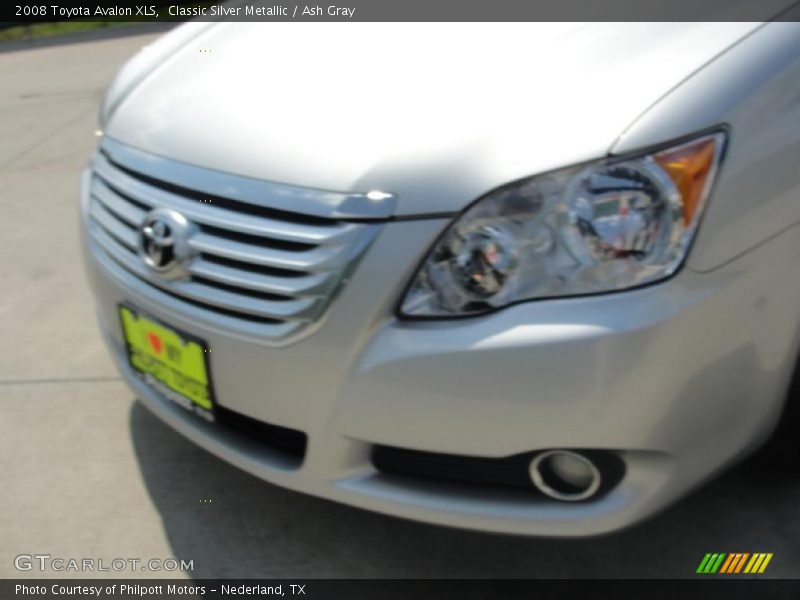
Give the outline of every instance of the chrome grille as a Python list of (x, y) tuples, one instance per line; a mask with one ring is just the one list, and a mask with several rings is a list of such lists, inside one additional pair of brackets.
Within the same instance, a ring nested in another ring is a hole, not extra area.
[[(228, 178), (232, 198), (206, 194), (197, 188), (197, 177), (185, 183), (154, 178), (151, 172), (168, 173), (167, 160), (147, 155), (107, 140), (94, 157), (89, 192), (87, 231), (97, 259), (124, 283), (157, 302), (175, 307), (192, 317), (263, 338), (284, 341), (320, 318), (377, 231), (379, 224), (349, 221), (271, 208), (269, 192), (281, 195), (275, 203), (286, 205), (287, 193), (299, 190), (306, 205), (313, 190), (265, 184), (267, 194), (243, 200), (239, 191), (246, 188), (237, 177), (208, 171), (204, 176), (219, 179)], [(138, 254), (139, 228), (149, 211), (165, 207), (179, 212), (197, 228), (188, 243), (195, 253), (186, 266), (188, 276), (178, 279), (167, 279), (149, 269)], [(181, 169), (199, 172), (199, 168), (175, 163), (179, 178)], [(330, 192), (318, 192), (327, 196), (321, 206), (331, 208)], [(341, 206), (354, 199), (342, 196)], [(210, 188), (226, 189), (217, 181)]]

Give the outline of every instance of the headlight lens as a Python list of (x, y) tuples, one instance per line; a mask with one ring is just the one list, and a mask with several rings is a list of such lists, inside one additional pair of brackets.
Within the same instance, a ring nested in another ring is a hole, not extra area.
[(434, 246), (412, 282), (400, 308), (403, 315), (414, 317), (478, 315), (523, 300), (580, 295), (623, 290), (662, 280), (672, 275), (680, 267), (693, 238), (716, 172), (724, 143), (724, 134), (719, 132), (644, 156), (617, 160), (608, 160), (530, 178), (489, 193), (456, 219)]

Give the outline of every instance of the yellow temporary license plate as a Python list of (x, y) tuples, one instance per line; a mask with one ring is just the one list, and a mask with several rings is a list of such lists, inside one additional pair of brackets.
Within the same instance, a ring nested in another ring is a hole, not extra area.
[(209, 372), (209, 348), (202, 340), (178, 331), (125, 305), (119, 305), (119, 312), (130, 365), (148, 383), (169, 399), (213, 421), (213, 396)]

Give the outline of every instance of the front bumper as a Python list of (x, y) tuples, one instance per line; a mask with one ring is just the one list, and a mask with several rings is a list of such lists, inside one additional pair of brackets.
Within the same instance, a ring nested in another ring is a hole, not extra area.
[[(311, 336), (289, 345), (274, 348), (188, 316), (153, 299), (142, 286), (134, 286), (113, 272), (87, 241), (87, 264), (105, 337), (123, 375), (145, 405), (174, 428), (207, 450), (259, 477), (282, 486), (375, 511), (437, 524), (507, 533), (564, 536), (600, 534), (627, 526), (661, 509), (757, 445), (771, 431), (778, 418), (796, 354), (798, 323), (796, 303), (800, 270), (792, 249), (800, 247), (797, 227), (722, 268), (703, 275), (686, 270), (668, 282), (627, 293), (522, 304), (485, 317), (455, 321), (404, 322), (393, 317), (393, 308), (416, 263), (446, 223), (446, 219), (386, 223), (351, 279)], [(625, 459), (626, 473), (619, 485), (597, 500), (573, 504), (476, 488), (457, 488), (382, 474), (373, 467), (369, 456), (375, 444), (450, 454), (497, 457), (550, 448), (610, 449)], [(207, 341), (213, 352), (210, 365), (219, 404), (261, 421), (301, 431), (309, 437), (304, 460), (299, 466), (252, 440), (208, 423), (166, 400), (135, 376), (127, 365), (116, 311), (124, 301)]]

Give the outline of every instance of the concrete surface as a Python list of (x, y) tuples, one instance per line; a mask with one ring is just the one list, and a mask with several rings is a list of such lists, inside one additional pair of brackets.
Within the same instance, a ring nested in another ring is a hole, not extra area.
[(81, 268), (76, 221), (77, 177), (95, 142), (96, 114), (101, 94), (119, 64), (153, 36), (128, 37), (0, 53), (0, 315), (0, 577), (39, 576), (36, 572), (18, 573), (13, 566), (14, 555), (44, 553), (67, 558), (181, 558), (194, 560), (193, 577), (582, 577), (691, 576), (705, 552), (774, 552), (767, 576), (800, 576), (800, 479), (748, 467), (727, 474), (657, 518), (625, 532), (598, 539), (570, 541), (513, 538), (437, 528), (372, 514), (276, 488), (234, 469), (184, 440), (138, 405), (118, 377), (96, 331), (91, 300)]

